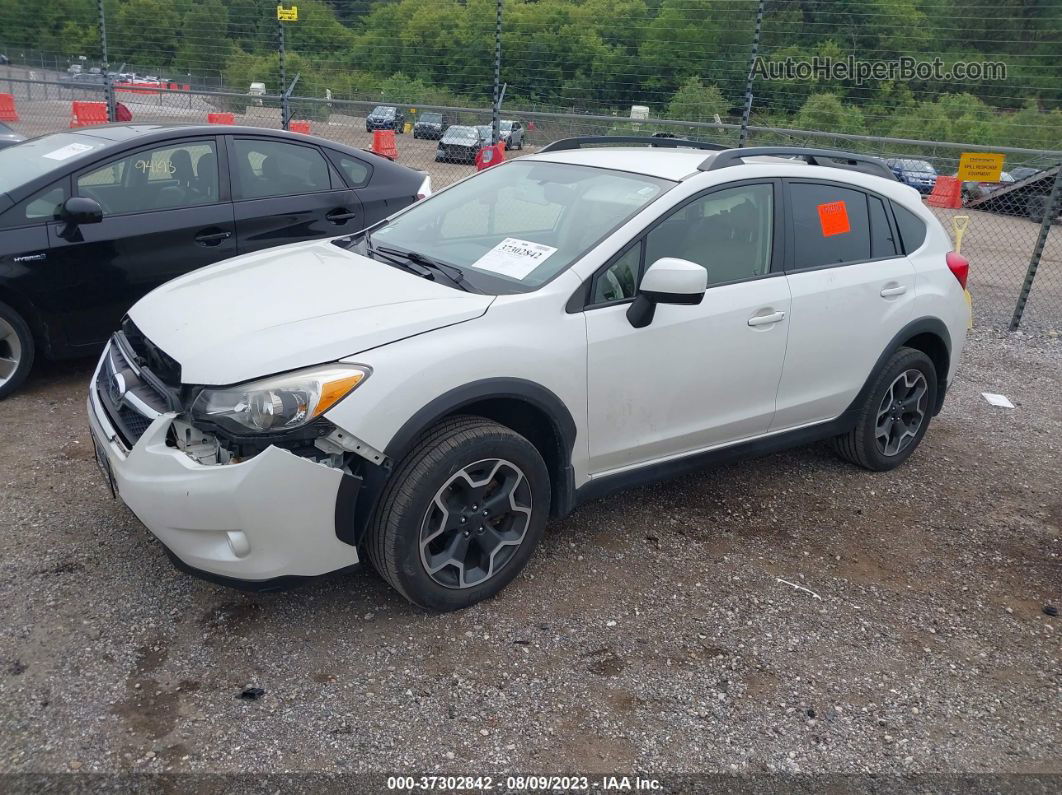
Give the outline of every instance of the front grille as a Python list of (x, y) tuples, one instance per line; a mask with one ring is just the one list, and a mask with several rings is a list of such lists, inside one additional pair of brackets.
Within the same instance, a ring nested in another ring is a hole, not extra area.
[(137, 365), (150, 369), (151, 373), (169, 387), (173, 389), (179, 388), (181, 381), (181, 367), (179, 363), (151, 342), (127, 316), (122, 320), (122, 331), (134, 355)]
[(141, 369), (128, 359), (117, 339), (112, 339), (108, 344), (96, 377), (95, 388), (98, 399), (125, 447), (131, 449), (158, 415), (168, 410), (167, 398), (155, 390), (142, 376)]

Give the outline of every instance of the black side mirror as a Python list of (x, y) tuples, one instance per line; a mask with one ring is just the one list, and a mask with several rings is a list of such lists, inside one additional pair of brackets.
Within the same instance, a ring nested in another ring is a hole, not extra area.
[(59, 233), (60, 238), (73, 242), (81, 241), (80, 225), (100, 223), (103, 218), (103, 211), (101, 205), (94, 199), (87, 197), (70, 197), (61, 206), (58, 213), (59, 219), (66, 222)]
[(78, 225), (100, 223), (103, 218), (103, 211), (101, 205), (94, 199), (87, 197), (71, 197), (66, 200), (62, 206), (59, 213), (60, 219), (71, 225)]

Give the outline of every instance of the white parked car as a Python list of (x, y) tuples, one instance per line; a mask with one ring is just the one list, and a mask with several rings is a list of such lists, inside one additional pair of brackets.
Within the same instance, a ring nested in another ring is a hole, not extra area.
[(99, 459), (114, 490), (185, 568), (222, 582), (260, 589), (354, 565), (364, 555), (405, 598), (434, 610), (458, 609), (495, 594), (524, 568), (548, 520), (607, 493), (724, 460), (833, 437), (842, 456), (871, 470), (891, 470), (914, 452), (941, 406), (963, 350), (968, 313), (963, 294), (968, 266), (915, 190), (896, 181), (885, 163), (861, 156), (788, 148), (730, 150), (673, 139), (651, 139), (653, 147), (591, 147), (592, 139), (572, 139), (467, 178), (358, 235), (275, 248), (235, 258), (180, 277), (138, 301), (103, 353), (89, 393), (89, 416)]

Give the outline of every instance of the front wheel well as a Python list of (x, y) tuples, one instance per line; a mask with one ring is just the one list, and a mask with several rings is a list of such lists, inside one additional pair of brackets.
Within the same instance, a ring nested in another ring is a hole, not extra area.
[(551, 515), (558, 516), (566, 512), (571, 498), (568, 474), (570, 451), (566, 449), (563, 437), (554, 420), (545, 409), (519, 398), (507, 397), (490, 397), (462, 405), (440, 419), (453, 416), (476, 416), (491, 420), (507, 427), (524, 437), (538, 450), (546, 464), (551, 483)]
[(903, 346), (918, 350), (926, 354), (932, 360), (937, 376), (937, 383), (942, 386), (937, 390), (937, 404), (934, 408), (934, 414), (938, 413), (944, 400), (946, 382), (950, 367), (950, 352), (946, 343), (940, 336), (931, 332), (923, 332), (913, 336), (902, 343)]
[(0, 283), (0, 302), (4, 303), (16, 310), (29, 327), (39, 347), (46, 347), (48, 336), (41, 316), (34, 305), (20, 294)]

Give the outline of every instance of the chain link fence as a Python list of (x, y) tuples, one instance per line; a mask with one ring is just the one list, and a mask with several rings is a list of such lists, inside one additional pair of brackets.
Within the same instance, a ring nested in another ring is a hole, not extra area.
[[(960, 249), (970, 261), (975, 324), (1053, 332), (1062, 331), (1062, 232), (1059, 228), (1058, 166), (1062, 161), (1062, 136), (1054, 137), (1059, 89), (1050, 69), (1031, 57), (1059, 27), (1053, 17), (1046, 28), (1025, 34), (999, 19), (999, 35), (973, 30), (982, 23), (973, 9), (947, 24), (968, 42), (995, 37), (994, 46), (1016, 62), (1012, 75), (985, 94), (1005, 107), (1031, 85), (1044, 108), (1005, 111), (970, 98), (965, 123), (937, 124), (931, 113), (950, 96), (934, 81), (888, 86), (875, 93), (867, 86), (850, 86), (843, 106), (821, 96), (831, 85), (753, 78), (751, 96), (745, 93), (754, 41), (766, 59), (823, 49), (814, 31), (837, 20), (830, 4), (768, 3), (757, 34), (757, 1), (668, 0), (655, 4), (598, 0), (506, 1), (497, 58), (496, 0), (339, 3), (303, 2), (298, 23), (278, 23), (275, 3), (256, 0), (203, 0), (196, 16), (179, 27), (167, 10), (148, 32), (136, 27), (136, 14), (155, 8), (156, 0), (55, 0), (82, 23), (80, 49), (32, 49), (24, 21), (3, 14), (22, 0), (0, 0), (0, 92), (12, 95), (19, 120), (5, 123), (28, 137), (69, 127), (74, 101), (106, 102), (113, 91), (112, 118), (147, 123), (206, 123), (210, 114), (231, 113), (236, 124), (273, 128), (290, 127), (363, 149), (374, 147), (365, 117), (379, 104), (397, 108), (397, 162), (431, 174), (436, 190), (474, 172), (473, 163), (440, 161), (438, 140), (414, 133), (415, 121), (439, 113), (444, 125), (480, 126), (489, 141), (495, 108), (510, 136), (509, 158), (532, 153), (554, 139), (585, 135), (668, 135), (737, 146), (745, 122), (746, 146), (787, 145), (842, 149), (881, 156), (917, 186), (926, 167), (935, 176), (955, 176), (962, 152), (1002, 152), (1011, 183), (962, 183), (959, 208), (931, 207), (950, 232), (965, 222)], [(573, 70), (559, 61), (557, 31), (596, 53), (594, 63)], [(908, 90), (912, 96), (889, 129), (903, 135), (875, 135), (887, 114), (880, 93)], [(869, 4), (856, 2), (849, 10), (852, 27), (885, 25)], [(888, 50), (892, 55), (932, 47), (920, 33)], [(710, 42), (698, 32), (708, 13), (718, 23)], [(544, 21), (538, 13), (551, 3), (565, 19)], [(595, 29), (596, 15), (612, 13), (614, 25)], [(884, 33), (865, 54), (885, 56)], [(494, 65), (500, 66), (500, 91), (494, 93)], [(978, 86), (962, 82), (957, 89), (972, 92)]]

